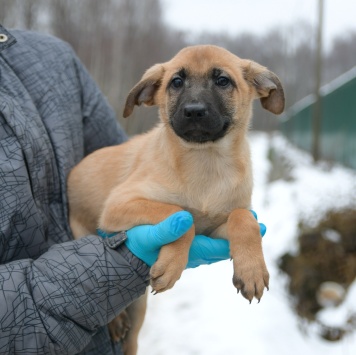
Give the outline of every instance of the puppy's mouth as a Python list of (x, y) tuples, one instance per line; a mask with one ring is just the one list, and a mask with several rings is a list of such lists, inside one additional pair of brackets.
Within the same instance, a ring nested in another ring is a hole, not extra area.
[(195, 123), (183, 124), (177, 124), (174, 120), (170, 122), (175, 133), (181, 138), (187, 142), (192, 143), (199, 143), (214, 142), (224, 137), (229, 129), (230, 125), (229, 121), (222, 122), (213, 126), (214, 127), (208, 127), (204, 125)]

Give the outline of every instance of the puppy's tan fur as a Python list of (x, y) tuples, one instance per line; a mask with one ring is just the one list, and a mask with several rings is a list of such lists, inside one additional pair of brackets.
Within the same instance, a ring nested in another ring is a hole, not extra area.
[[(151, 269), (152, 286), (158, 293), (170, 289), (180, 277), (187, 263), (189, 247), (195, 234), (204, 234), (217, 238), (229, 239), (234, 271), (233, 283), (250, 302), (253, 297), (260, 299), (269, 279), (263, 256), (258, 224), (249, 211), (253, 184), (249, 147), (246, 136), (251, 116), (253, 99), (260, 98), (264, 108), (279, 115), (284, 109), (284, 96), (282, 87), (276, 75), (260, 65), (249, 60), (244, 60), (219, 47), (211, 46), (195, 46), (183, 49), (171, 61), (155, 65), (146, 72), (139, 83), (132, 89), (127, 99), (123, 116), (130, 116), (135, 104), (158, 105), (161, 122), (148, 133), (140, 135), (121, 145), (102, 149), (86, 157), (70, 174), (68, 184), (70, 207), (70, 221), (75, 239), (94, 232), (98, 226), (108, 232), (126, 230), (136, 225), (158, 223), (176, 211), (187, 210), (193, 214), (194, 226), (179, 240), (162, 248), (157, 261)], [(186, 68), (195, 81), (205, 77), (216, 66), (234, 80), (236, 87), (228, 90), (223, 94), (225, 104), (233, 115), (233, 124), (223, 137), (213, 142), (197, 143), (188, 142), (177, 136), (171, 126), (169, 114), (175, 99), (168, 89), (173, 76), (182, 68)], [(127, 354), (134, 354), (136, 350), (136, 340), (131, 340)], [(137, 337), (138, 330), (135, 330), (133, 338)], [(141, 325), (143, 310), (139, 321)]]

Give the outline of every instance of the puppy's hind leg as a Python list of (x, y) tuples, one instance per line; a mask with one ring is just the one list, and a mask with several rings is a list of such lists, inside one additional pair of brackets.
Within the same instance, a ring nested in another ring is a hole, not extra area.
[(121, 341), (123, 350), (125, 355), (136, 355), (138, 346), (138, 335), (143, 323), (146, 311), (147, 299), (147, 290), (146, 293), (135, 301), (128, 307), (118, 316), (112, 321), (108, 324), (109, 331), (111, 338), (114, 342)]
[(130, 305), (126, 310), (130, 319), (132, 320), (131, 327), (124, 342), (123, 347), (125, 355), (136, 355), (138, 346), (138, 335), (143, 323), (146, 311), (147, 301), (147, 290), (146, 294), (142, 296), (137, 300)]

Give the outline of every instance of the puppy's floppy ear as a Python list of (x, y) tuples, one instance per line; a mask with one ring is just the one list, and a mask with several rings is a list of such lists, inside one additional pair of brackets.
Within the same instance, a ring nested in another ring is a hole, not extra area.
[(249, 61), (246, 66), (244, 72), (245, 79), (255, 88), (257, 96), (260, 100), (263, 107), (267, 110), (275, 114), (279, 114), (283, 112), (285, 105), (285, 100), (284, 91), (280, 81), (276, 74), (270, 71), (266, 68), (252, 61)]
[(125, 118), (131, 115), (133, 111), (135, 105), (140, 106), (142, 103), (148, 106), (151, 106), (155, 104), (155, 94), (161, 83), (162, 78), (164, 73), (164, 66), (161, 64), (156, 64), (147, 70), (141, 79), (131, 90), (127, 97), (123, 114)]

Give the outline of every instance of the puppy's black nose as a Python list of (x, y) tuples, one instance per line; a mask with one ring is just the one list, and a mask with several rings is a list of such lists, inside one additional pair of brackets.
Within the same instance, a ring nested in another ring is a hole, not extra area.
[(206, 116), (207, 112), (207, 109), (205, 104), (198, 103), (195, 103), (191, 104), (187, 104), (184, 108), (184, 115), (186, 118), (195, 119), (200, 119)]

